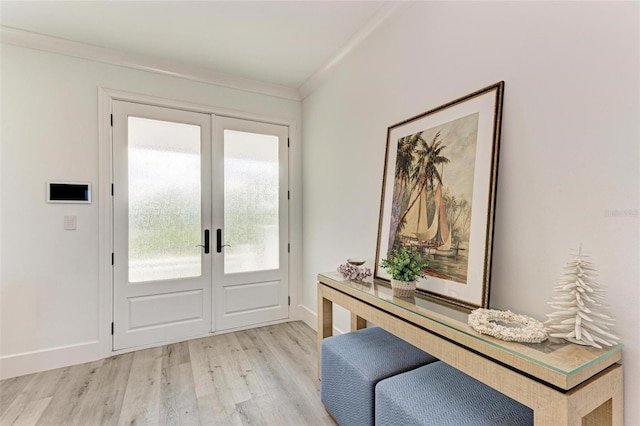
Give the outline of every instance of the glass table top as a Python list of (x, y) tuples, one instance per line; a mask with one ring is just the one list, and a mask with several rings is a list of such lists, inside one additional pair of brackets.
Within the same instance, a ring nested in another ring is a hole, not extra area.
[(540, 343), (523, 343), (503, 341), (477, 332), (466, 323), (469, 313), (422, 297), (404, 298), (393, 297), (391, 287), (379, 282), (374, 282), (371, 278), (361, 281), (345, 280), (338, 272), (320, 273), (319, 277), (324, 283), (328, 280), (339, 285), (344, 285), (354, 290), (365, 294), (437, 323), (453, 329), (475, 339), (563, 374), (571, 375), (622, 350), (622, 344), (601, 349), (573, 344), (560, 339), (549, 339)]

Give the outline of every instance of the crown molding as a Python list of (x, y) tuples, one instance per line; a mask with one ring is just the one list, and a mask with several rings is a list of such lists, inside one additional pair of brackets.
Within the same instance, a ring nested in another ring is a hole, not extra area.
[(333, 68), (346, 56), (360, 45), (365, 40), (369, 37), (385, 22), (393, 15), (406, 6), (409, 3), (405, 1), (391, 1), (384, 4), (366, 25), (357, 32), (353, 36), (342, 49), (328, 61), (300, 86), (298, 89), (302, 100), (310, 94), (318, 87), (319, 87)]
[(190, 80), (266, 95), (297, 101), (301, 100), (300, 94), (297, 89), (217, 72), (208, 69), (170, 62), (135, 54), (127, 53), (68, 40), (2, 26), (0, 26), (0, 43), (50, 52), (150, 72)]

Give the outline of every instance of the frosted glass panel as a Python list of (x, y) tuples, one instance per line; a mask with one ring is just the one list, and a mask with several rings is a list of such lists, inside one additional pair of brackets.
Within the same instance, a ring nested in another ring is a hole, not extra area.
[(277, 136), (249, 133), (230, 130), (224, 130), (224, 243), (231, 246), (224, 248), (224, 270), (226, 274), (232, 273), (279, 269), (279, 145)]
[(128, 184), (129, 218), (129, 282), (140, 282), (201, 276), (201, 249), (195, 246), (201, 242), (201, 193), (200, 126), (132, 117), (128, 117)]

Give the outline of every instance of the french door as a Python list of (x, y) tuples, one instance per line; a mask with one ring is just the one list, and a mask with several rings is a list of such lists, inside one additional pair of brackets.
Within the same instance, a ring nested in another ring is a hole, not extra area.
[(221, 203), (214, 203), (214, 226), (216, 230), (216, 244), (214, 268), (216, 327), (221, 330), (285, 318), (288, 314), (288, 190), (287, 152), (288, 127), (223, 117), (215, 117), (214, 128), (214, 141), (221, 141), (214, 146), (214, 176), (214, 193), (221, 195)]
[(288, 318), (287, 244), (288, 236), (286, 127), (222, 118), (207, 114), (121, 101), (113, 101), (113, 331), (113, 349), (118, 350), (199, 336), (214, 331)]

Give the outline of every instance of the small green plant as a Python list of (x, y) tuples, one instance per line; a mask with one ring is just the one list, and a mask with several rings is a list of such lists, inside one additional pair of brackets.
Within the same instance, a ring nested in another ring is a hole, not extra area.
[(380, 266), (387, 271), (391, 275), (393, 279), (400, 281), (414, 281), (419, 277), (423, 278), (427, 276), (421, 271), (428, 266), (420, 253), (415, 250), (408, 250), (405, 246), (398, 250), (393, 250), (388, 253), (386, 259), (382, 259)]

